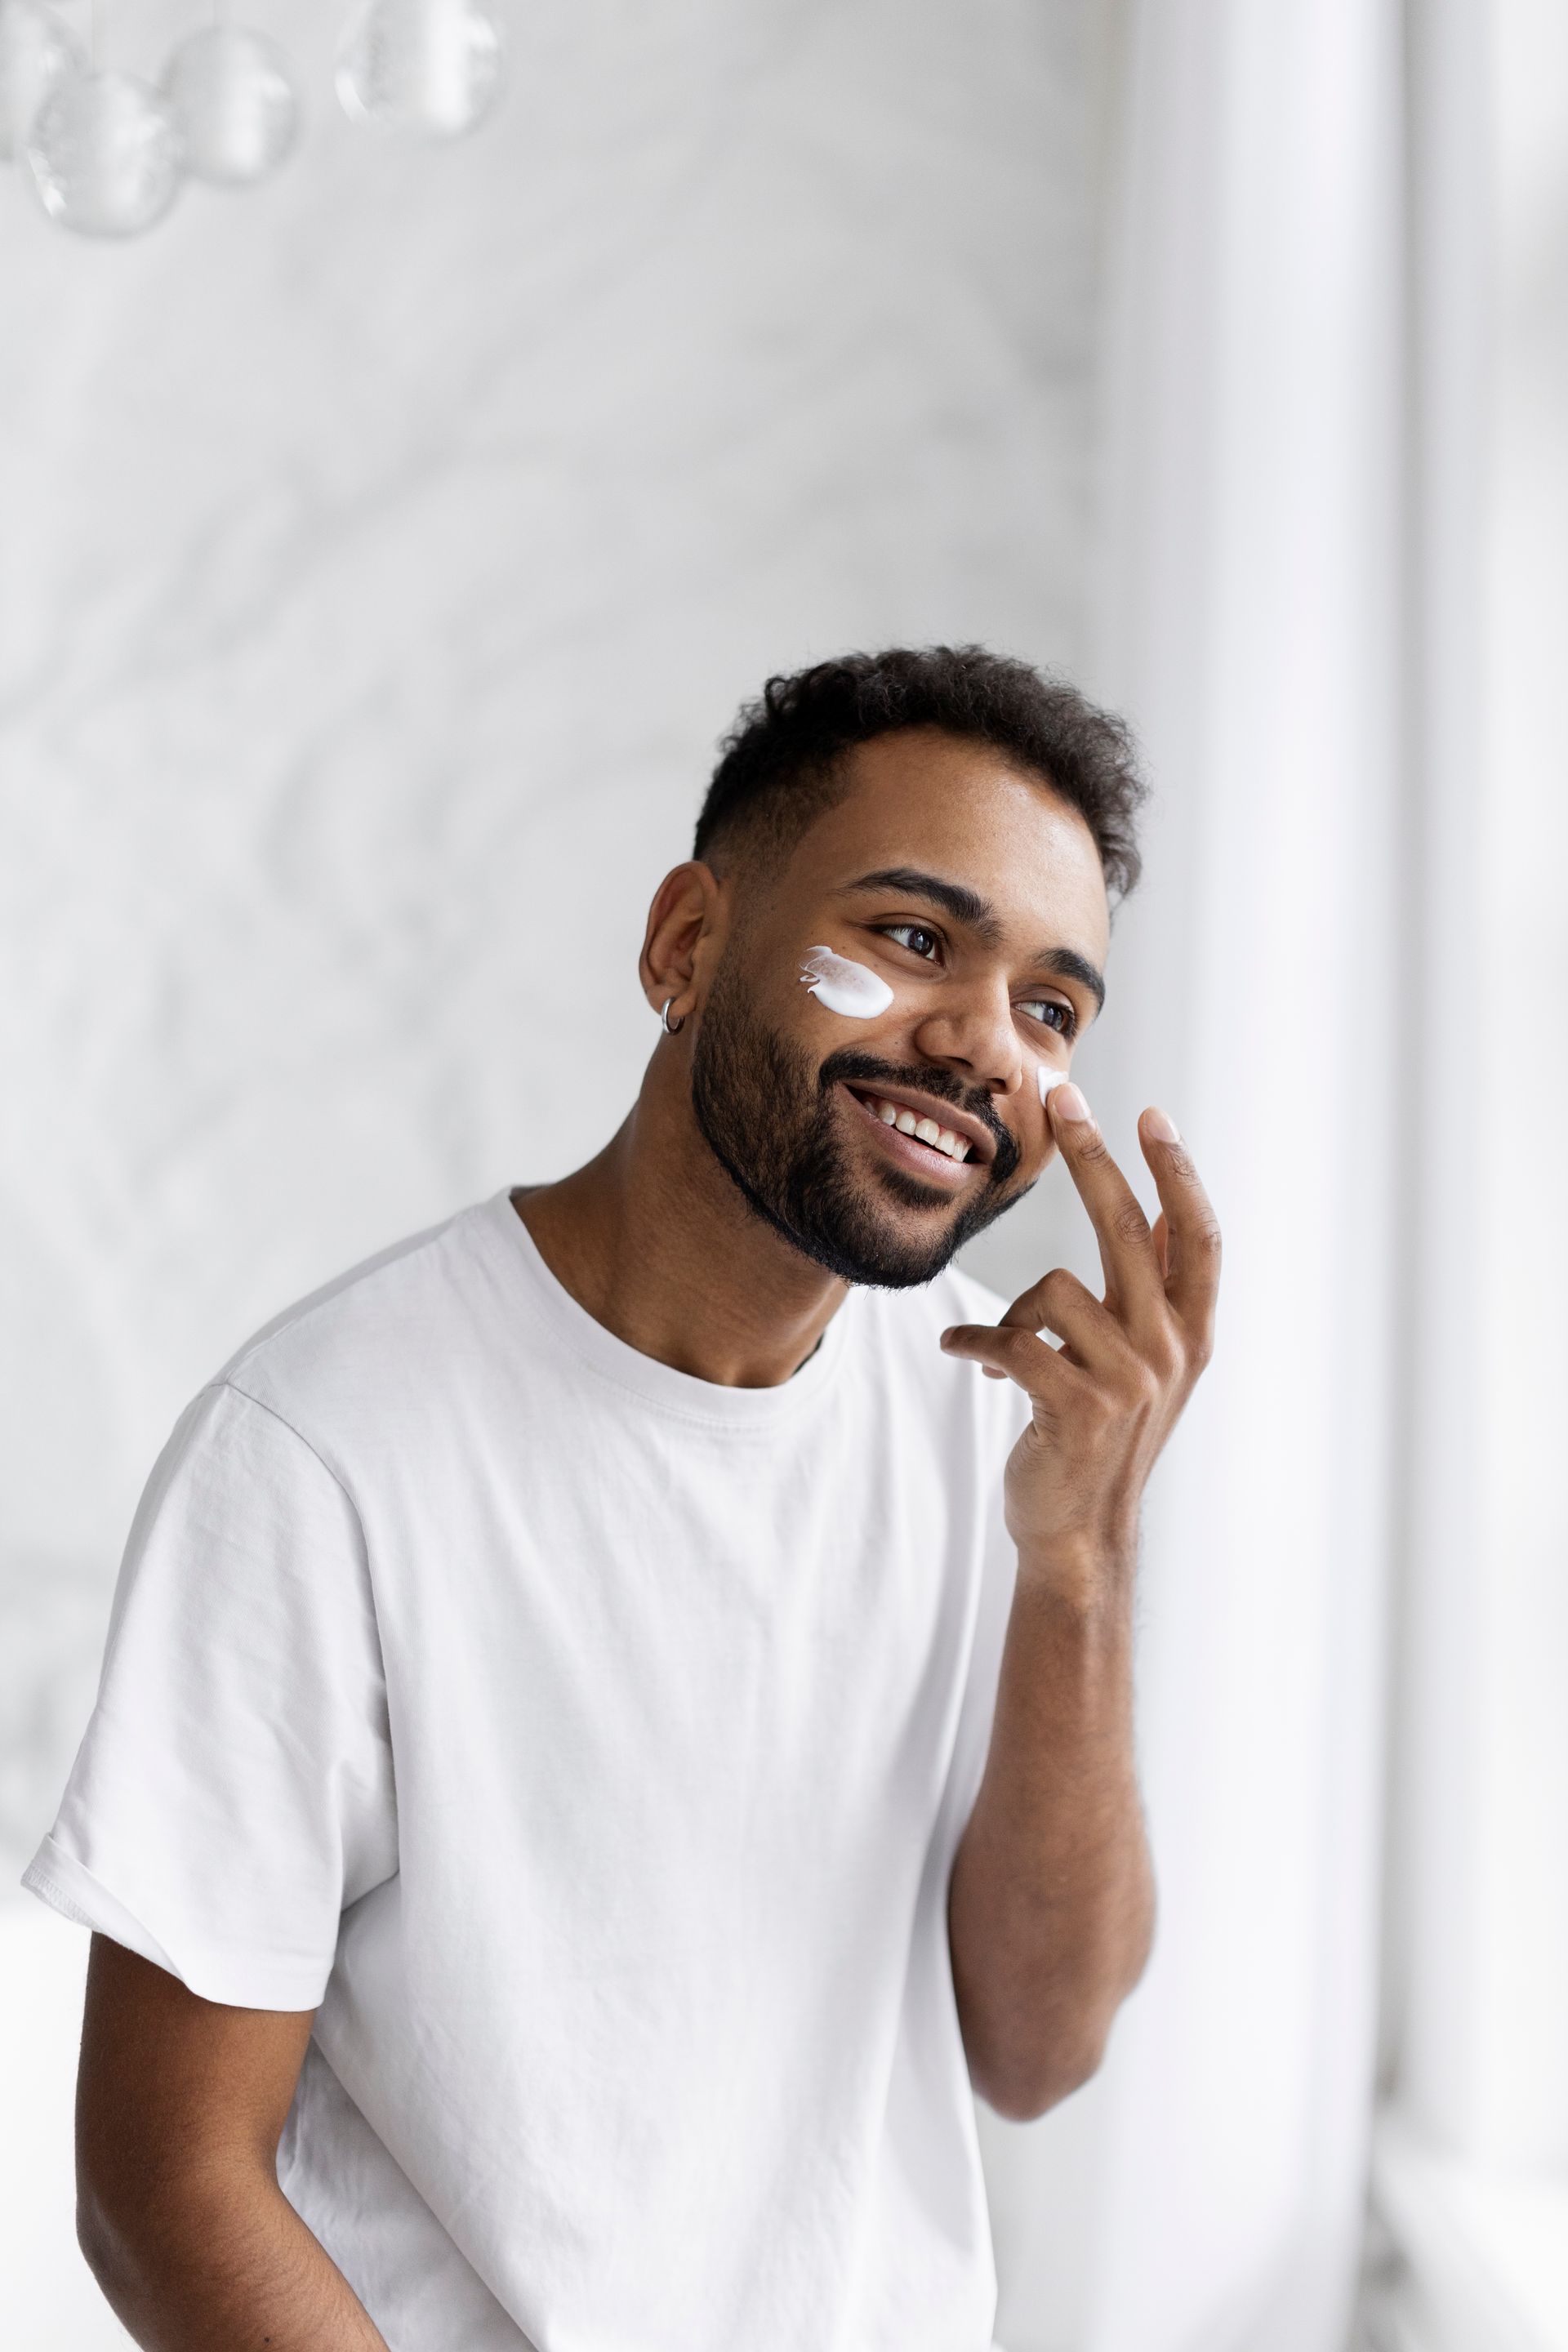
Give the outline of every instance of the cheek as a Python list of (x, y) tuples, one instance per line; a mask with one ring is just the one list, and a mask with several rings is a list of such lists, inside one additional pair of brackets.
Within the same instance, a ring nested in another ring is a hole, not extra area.
[(800, 981), (826, 1009), (842, 1017), (856, 1020), (873, 1019), (887, 1010), (894, 999), (891, 988), (868, 968), (821, 946), (812, 948), (804, 959), (799, 975)]

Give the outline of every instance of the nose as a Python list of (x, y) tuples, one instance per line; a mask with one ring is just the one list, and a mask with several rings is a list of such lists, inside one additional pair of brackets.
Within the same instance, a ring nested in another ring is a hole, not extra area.
[(947, 993), (922, 1016), (914, 1034), (914, 1043), (926, 1060), (946, 1066), (963, 1077), (966, 1083), (1005, 1098), (1020, 1092), (1026, 1082), (1027, 1064), (1016, 1029), (1011, 999), (1005, 986), (992, 988), (977, 983), (973, 987)]

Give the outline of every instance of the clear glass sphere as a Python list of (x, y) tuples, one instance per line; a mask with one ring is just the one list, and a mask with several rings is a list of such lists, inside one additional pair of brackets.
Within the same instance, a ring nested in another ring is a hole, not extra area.
[(163, 77), (163, 90), (183, 138), (186, 173), (206, 181), (227, 185), (249, 184), (265, 177), (280, 164), (295, 144), (300, 124), (300, 100), (288, 59), (279, 46), (263, 35), (237, 26), (216, 26), (196, 33), (177, 48)]
[(0, 0), (0, 160), (12, 160), (23, 153), (31, 125), (58, 81), (68, 73), (79, 72), (84, 60), (70, 29), (57, 14), (39, 0)]
[(472, 129), (492, 107), (500, 89), (503, 45), (500, 25), (489, 0), (360, 0), (347, 25), (339, 51), (335, 84), (341, 105), (353, 122), (376, 128), (409, 130), (435, 136), (454, 136)]
[(125, 236), (148, 229), (165, 214), (179, 189), (182, 173), (181, 142), (174, 121), (157, 91), (135, 77), (117, 72), (100, 72), (60, 80), (36, 118), (27, 141), (26, 155), (44, 209), (60, 225), (88, 236)]

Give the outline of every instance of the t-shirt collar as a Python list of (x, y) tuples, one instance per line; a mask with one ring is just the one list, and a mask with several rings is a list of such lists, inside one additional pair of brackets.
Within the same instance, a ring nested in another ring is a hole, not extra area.
[(513, 1202), (510, 1185), (482, 1205), (479, 1214), (495, 1234), (514, 1278), (520, 1278), (534, 1307), (556, 1338), (594, 1371), (655, 1407), (693, 1421), (732, 1429), (765, 1427), (794, 1417), (817, 1402), (833, 1382), (858, 1296), (852, 1291), (831, 1319), (816, 1349), (790, 1379), (773, 1387), (739, 1387), (712, 1382), (673, 1368), (631, 1347), (591, 1316), (550, 1270)]

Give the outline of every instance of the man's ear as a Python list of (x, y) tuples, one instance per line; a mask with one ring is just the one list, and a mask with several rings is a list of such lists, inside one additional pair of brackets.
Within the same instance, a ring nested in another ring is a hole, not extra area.
[(650, 1008), (661, 1013), (668, 1003), (670, 1021), (677, 1024), (701, 1003), (729, 930), (730, 893), (721, 878), (705, 863), (692, 859), (675, 867), (664, 877), (651, 902), (639, 964), (639, 978)]

